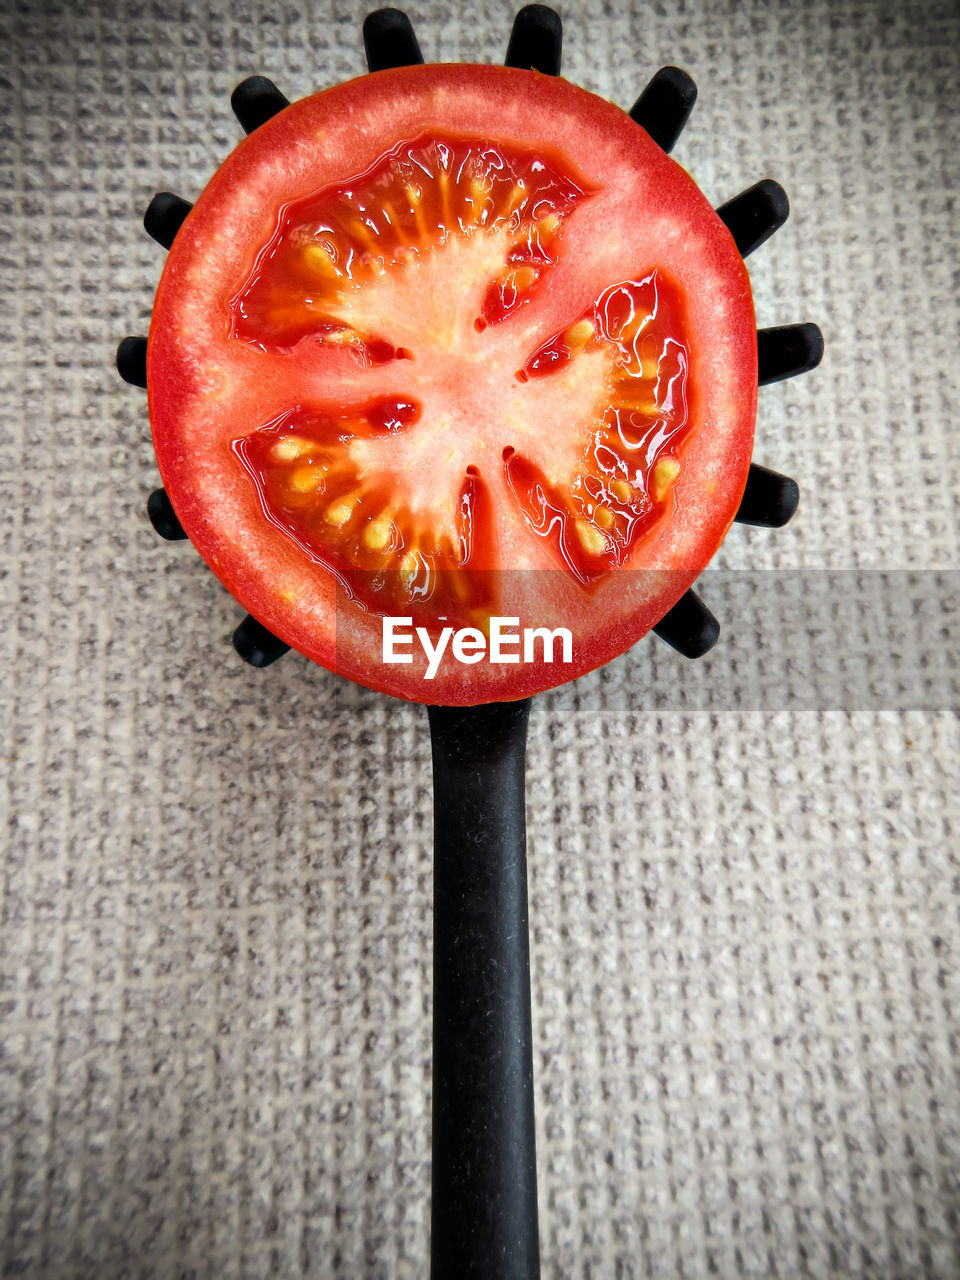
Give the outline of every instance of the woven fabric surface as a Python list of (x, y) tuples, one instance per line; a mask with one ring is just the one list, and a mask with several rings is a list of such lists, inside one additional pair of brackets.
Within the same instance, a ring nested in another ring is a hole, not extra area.
[[(698, 81), (701, 99), (675, 154), (716, 204), (768, 174), (790, 191), (792, 220), (750, 263), (759, 324), (819, 321), (828, 355), (815, 374), (761, 391), (756, 458), (800, 479), (800, 515), (781, 533), (734, 527), (702, 589), (725, 627), (720, 645), (695, 667), (648, 639), (601, 671), (534, 701), (528, 764), (529, 875), (543, 1274), (550, 1276), (952, 1277), (960, 1274), (960, 753), (957, 626), (960, 14), (953, 0), (565, 4), (565, 75), (627, 107), (659, 64), (683, 65)], [(1, 14), (0, 556), (4, 844), (0, 885), (0, 1275), (35, 1277), (424, 1277), (428, 1259), (432, 813), (429, 740), (423, 711), (352, 687), (292, 654), (265, 673), (243, 667), (228, 642), (241, 613), (187, 544), (158, 544), (142, 508), (157, 480), (143, 394), (118, 381), (112, 353), (123, 334), (145, 332), (163, 253), (142, 234), (140, 213), (157, 188), (193, 197), (240, 136), (228, 95), (243, 76), (261, 71), (294, 97), (363, 72), (358, 3), (5, 3)], [(510, 5), (422, 0), (411, 12), (427, 59), (500, 61), (514, 12)]]

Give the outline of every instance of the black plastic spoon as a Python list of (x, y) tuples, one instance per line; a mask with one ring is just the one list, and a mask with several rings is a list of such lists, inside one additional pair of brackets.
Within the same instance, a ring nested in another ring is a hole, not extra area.
[[(434, 895), (433, 1136), (431, 1274), (435, 1280), (532, 1280), (540, 1273), (539, 1255), (524, 795), (525, 755), (530, 699), (465, 708), (429, 707), (434, 783)], [(656, 73), (629, 113), (665, 151), (675, 144), (694, 104), (697, 90), (685, 72), (669, 66)], [(786, 220), (787, 198), (778, 184), (765, 180), (717, 209), (744, 257), (758, 247)], [(822, 338), (815, 324), (797, 324), (758, 332), (759, 381), (762, 385), (814, 368), (823, 354)], [(559, 74), (562, 34), (559, 15), (543, 5), (528, 5), (516, 15), (506, 65)], [(370, 72), (424, 61), (408, 17), (397, 9), (381, 9), (365, 19), (363, 37)], [(777, 528), (793, 516), (800, 494), (793, 480), (752, 464), (737, 521)], [(696, 593), (690, 590), (653, 630), (687, 658), (700, 657), (717, 641), (720, 626)], [(290, 104), (268, 79), (254, 75), (238, 86), (230, 100), (248, 134)], [(238, 653), (254, 667), (268, 667), (290, 648), (249, 615), (233, 634)], [(168, 192), (153, 198), (144, 219), (147, 231), (169, 249), (191, 205)], [(128, 383), (146, 387), (146, 338), (125, 338), (117, 351), (118, 370)], [(163, 489), (151, 493), (147, 512), (158, 535), (173, 542), (187, 537)]]

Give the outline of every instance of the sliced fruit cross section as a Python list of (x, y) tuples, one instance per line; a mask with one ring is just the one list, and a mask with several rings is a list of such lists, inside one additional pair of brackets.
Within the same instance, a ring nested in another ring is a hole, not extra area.
[[(230, 591), (265, 627), (315, 660), (366, 684), (415, 699), (463, 704), (526, 695), (597, 666), (627, 648), (663, 616), (709, 561), (736, 512), (749, 466), (756, 406), (756, 328), (748, 277), (735, 240), (690, 178), (624, 112), (562, 79), (504, 67), (421, 65), (384, 70), (291, 104), (247, 137), (211, 179), (176, 235), (157, 294), (146, 354), (150, 415), (161, 478), (183, 528)], [(484, 611), (534, 626), (572, 629), (574, 658), (569, 665), (445, 662), (426, 685), (423, 663), (383, 664), (381, 614), (417, 614), (417, 625), (481, 625)]]

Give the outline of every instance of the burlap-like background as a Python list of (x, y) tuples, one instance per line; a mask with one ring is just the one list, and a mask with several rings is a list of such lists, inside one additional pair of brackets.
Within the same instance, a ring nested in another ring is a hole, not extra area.
[[(717, 203), (765, 174), (784, 181), (795, 209), (787, 227), (751, 261), (760, 324), (817, 319), (829, 345), (823, 368), (804, 380), (762, 390), (756, 457), (799, 478), (804, 498), (798, 520), (781, 534), (734, 528), (704, 589), (725, 627), (724, 641), (696, 668), (648, 640), (602, 671), (534, 703), (528, 803), (542, 1240), (546, 1276), (954, 1276), (960, 1273), (960, 1130), (956, 1017), (960, 931), (957, 676), (958, 156), (960, 16), (953, 2), (653, 1), (566, 7), (565, 74), (626, 106), (660, 63), (685, 65), (700, 83), (701, 100), (676, 155)], [(240, 135), (227, 104), (234, 83), (259, 70), (295, 97), (363, 70), (358, 3), (40, 4), (2, 4), (2, 307), (2, 713), (6, 833), (0, 908), (0, 1272), (31, 1277), (423, 1277), (426, 1273), (429, 1175), (431, 782), (424, 713), (341, 683), (294, 654), (264, 674), (242, 667), (227, 640), (240, 612), (187, 545), (160, 545), (142, 511), (155, 475), (143, 394), (120, 383), (111, 365), (118, 338), (145, 330), (163, 254), (140, 230), (140, 212), (158, 187), (193, 196)], [(412, 11), (428, 59), (500, 60), (513, 7), (423, 0)]]

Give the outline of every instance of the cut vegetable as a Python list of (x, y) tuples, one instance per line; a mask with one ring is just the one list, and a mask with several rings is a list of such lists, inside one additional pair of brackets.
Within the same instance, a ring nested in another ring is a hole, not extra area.
[[(756, 404), (756, 335), (748, 277), (731, 236), (692, 182), (621, 110), (561, 80), (493, 66), (415, 66), (365, 77), (288, 107), (253, 133), (218, 171), (176, 236), (157, 296), (148, 349), (149, 411), (164, 485), (190, 538), (239, 601), (278, 636), (317, 661), (371, 687), (418, 701), (467, 703), (523, 697), (587, 671), (623, 651), (661, 618), (705, 566), (732, 520), (747, 477)], [(570, 663), (460, 663), (450, 654), (427, 683), (422, 659), (393, 666), (382, 662), (382, 617), (408, 616), (427, 631), (486, 626), (496, 615), (518, 617), (522, 627), (567, 627), (574, 636)]]

